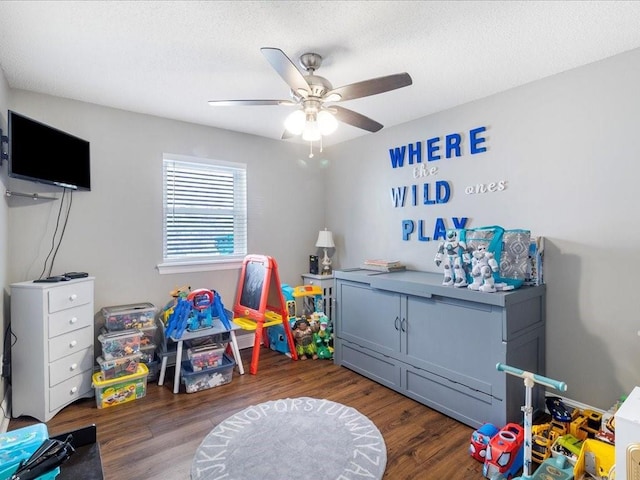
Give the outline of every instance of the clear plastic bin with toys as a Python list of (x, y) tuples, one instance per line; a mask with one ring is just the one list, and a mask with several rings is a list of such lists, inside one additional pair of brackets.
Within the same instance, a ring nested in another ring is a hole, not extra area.
[(110, 331), (115, 331), (131, 329), (142, 329), (155, 326), (155, 317), (157, 310), (153, 304), (149, 303), (136, 304), (113, 306), (103, 308), (102, 313), (105, 323), (105, 327)]
[(157, 340), (157, 332), (158, 328), (155, 324), (151, 327), (147, 327), (138, 329), (142, 334), (141, 341), (141, 347), (151, 344), (156, 344)]
[(222, 363), (220, 366), (196, 372), (193, 371), (190, 361), (187, 360), (182, 362), (181, 377), (187, 393), (193, 393), (227, 384), (232, 381), (233, 373), (235, 362), (232, 358), (224, 353)]
[(187, 349), (189, 359), (191, 363), (192, 369), (195, 373), (206, 369), (220, 366), (223, 361), (223, 355), (226, 347), (222, 344), (214, 343), (191, 347)]
[(133, 374), (137, 372), (137, 369), (142, 357), (140, 353), (132, 355), (109, 360), (105, 360), (102, 356), (96, 358), (103, 376), (103, 379), (108, 380)]
[(101, 372), (94, 373), (92, 379), (95, 390), (96, 404), (98, 409), (106, 408), (125, 403), (144, 397), (146, 394), (147, 379), (149, 371), (145, 364), (139, 363), (137, 372), (133, 374), (109, 380), (105, 379)]
[(156, 344), (146, 344), (148, 345), (141, 346), (140, 349), (141, 361), (146, 364), (152, 362), (155, 358)]
[(120, 331), (110, 332), (98, 335), (98, 339), (102, 345), (102, 355), (105, 360), (110, 360), (139, 353), (140, 349), (140, 342), (143, 334), (138, 330), (124, 330)]

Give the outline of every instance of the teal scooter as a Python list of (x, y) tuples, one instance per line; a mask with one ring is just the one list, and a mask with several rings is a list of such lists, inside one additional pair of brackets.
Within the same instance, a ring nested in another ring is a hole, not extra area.
[[(522, 408), (524, 415), (524, 435), (525, 439), (524, 448), (524, 459), (523, 472), (522, 476), (513, 478), (512, 480), (541, 480), (549, 478), (556, 480), (569, 480), (573, 479), (573, 467), (564, 456), (560, 456), (553, 458), (548, 458), (539, 466), (534, 475), (531, 474), (531, 468), (532, 416), (533, 412), (532, 401), (532, 390), (535, 383), (540, 384), (557, 390), (563, 392), (567, 390), (567, 386), (565, 382), (555, 380), (500, 363), (498, 363), (495, 369), (517, 377), (523, 378), (525, 389), (525, 404)], [(505, 478), (499, 474), (493, 480), (501, 480)]]

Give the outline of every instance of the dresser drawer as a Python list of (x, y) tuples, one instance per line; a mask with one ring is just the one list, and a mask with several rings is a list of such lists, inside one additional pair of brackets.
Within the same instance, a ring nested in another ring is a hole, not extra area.
[(81, 305), (88, 304), (93, 302), (93, 282), (88, 281), (86, 282), (72, 283), (49, 289), (47, 293), (48, 297), (48, 313), (54, 313), (63, 310)]
[(77, 375), (57, 385), (49, 390), (49, 412), (55, 412), (60, 408), (86, 395), (92, 388), (92, 376), (88, 373)]
[(49, 386), (52, 387), (76, 375), (81, 372), (92, 369), (94, 362), (94, 357), (93, 348), (90, 347), (84, 350), (64, 357), (54, 362), (49, 364)]
[(87, 304), (70, 309), (59, 311), (48, 316), (48, 337), (52, 338), (62, 334), (70, 332), (93, 324), (94, 319), (92, 309), (92, 304)]
[(56, 337), (48, 340), (49, 348), (49, 362), (53, 362), (59, 359), (92, 346), (94, 338), (93, 329), (89, 326)]

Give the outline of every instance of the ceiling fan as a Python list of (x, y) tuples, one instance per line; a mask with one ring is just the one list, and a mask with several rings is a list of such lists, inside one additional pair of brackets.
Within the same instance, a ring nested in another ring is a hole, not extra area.
[(321, 139), (322, 135), (328, 135), (336, 129), (339, 121), (372, 132), (376, 132), (383, 128), (383, 124), (354, 111), (332, 103), (356, 99), (389, 91), (411, 85), (413, 81), (407, 72), (370, 79), (336, 88), (325, 78), (315, 74), (322, 62), (322, 57), (316, 53), (305, 53), (298, 59), (306, 74), (300, 71), (281, 49), (265, 47), (260, 50), (271, 65), (290, 87), (291, 99), (275, 100), (212, 100), (208, 102), (211, 106), (244, 106), (281, 105), (298, 107), (285, 121), (286, 130), (282, 136), (283, 140), (301, 134), (304, 140), (312, 142)]

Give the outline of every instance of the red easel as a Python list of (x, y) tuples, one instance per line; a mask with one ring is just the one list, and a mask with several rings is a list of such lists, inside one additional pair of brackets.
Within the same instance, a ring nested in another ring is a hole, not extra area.
[(269, 343), (265, 328), (276, 325), (282, 324), (284, 329), (292, 359), (298, 360), (293, 337), (288, 320), (288, 313), (283, 295), (276, 261), (271, 257), (263, 255), (247, 255), (244, 259), (236, 293), (236, 298), (233, 310), (234, 314), (233, 322), (245, 330), (255, 331), (255, 337), (250, 370), (251, 374), (257, 374), (261, 342), (268, 347)]

